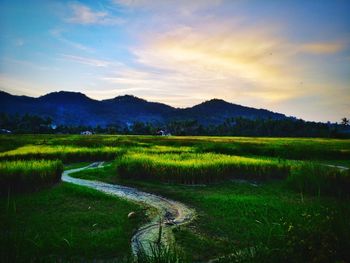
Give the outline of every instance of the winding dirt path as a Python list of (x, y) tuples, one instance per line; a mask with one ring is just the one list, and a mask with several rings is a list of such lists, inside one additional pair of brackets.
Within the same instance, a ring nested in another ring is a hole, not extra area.
[(103, 162), (95, 162), (85, 167), (63, 171), (62, 177), (62, 181), (72, 183), (77, 185), (84, 186), (112, 195), (153, 207), (157, 209), (159, 213), (159, 216), (155, 216), (150, 222), (140, 227), (131, 239), (131, 246), (133, 255), (136, 256), (142, 247), (146, 254), (150, 252), (151, 245), (156, 243), (159, 238), (159, 222), (162, 222), (162, 237), (161, 241), (163, 245), (168, 246), (174, 242), (174, 237), (171, 228), (191, 222), (195, 216), (195, 211), (183, 204), (157, 195), (140, 191), (135, 188), (105, 183), (98, 181), (93, 181), (71, 177), (70, 174), (84, 170), (103, 167)]
[(345, 166), (336, 165), (326, 164), (322, 164), (329, 167), (331, 167), (336, 168), (340, 170), (349, 170), (350, 168)]

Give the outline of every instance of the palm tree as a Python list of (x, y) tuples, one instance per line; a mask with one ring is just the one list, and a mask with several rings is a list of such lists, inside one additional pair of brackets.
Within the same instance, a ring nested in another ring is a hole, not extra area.
[(350, 122), (349, 119), (348, 119), (345, 117), (340, 120), (342, 121), (341, 124), (347, 126), (345, 125), (349, 125)]

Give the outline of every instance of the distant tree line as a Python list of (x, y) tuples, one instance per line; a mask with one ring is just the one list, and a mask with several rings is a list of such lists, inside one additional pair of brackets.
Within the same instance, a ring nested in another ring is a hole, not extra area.
[(89, 126), (73, 125), (55, 125), (50, 117), (45, 118), (35, 115), (25, 114), (21, 116), (17, 114), (10, 116), (4, 113), (0, 113), (0, 128), (4, 133), (8, 132), (21, 134), (28, 133), (32, 133), (37, 134), (41, 133), (58, 134), (78, 134), (84, 131), (89, 131), (99, 134), (119, 134), (152, 135), (158, 134), (161, 129), (167, 134), (184, 136), (189, 135), (230, 136), (251, 136), (274, 137), (322, 137), (345, 138), (350, 138), (350, 130), (348, 118), (343, 118), (340, 124), (309, 122), (291, 118), (279, 120), (273, 119), (249, 119), (240, 117), (236, 118), (229, 118), (219, 125), (203, 125), (195, 120), (181, 120), (171, 121), (165, 124), (157, 124), (146, 122), (135, 122), (129, 125), (111, 124), (104, 127), (98, 126), (93, 127)]
[(13, 115), (9, 115), (5, 113), (0, 113), (0, 129), (4, 132), (5, 130), (12, 133), (51, 133), (52, 127), (51, 129), (52, 119), (48, 117), (47, 118), (43, 118), (39, 116), (27, 114), (21, 115), (17, 114)]

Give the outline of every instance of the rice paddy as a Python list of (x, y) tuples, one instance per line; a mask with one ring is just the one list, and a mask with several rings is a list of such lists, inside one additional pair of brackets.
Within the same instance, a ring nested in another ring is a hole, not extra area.
[(150, 179), (176, 183), (194, 184), (209, 183), (230, 179), (262, 180), (273, 179), (282, 179), (288, 176), (290, 168), (286, 163), (277, 160), (267, 159), (252, 158), (237, 156), (231, 156), (220, 154), (207, 153), (197, 154), (188, 153), (176, 154), (158, 154), (133, 153), (122, 156), (118, 162), (118, 172), (124, 178)]
[[(350, 140), (278, 138), (210, 137), (108, 136), (36, 135), (6, 136), (0, 135), (0, 172), (1, 188), (4, 194), (0, 199), (2, 209), (0, 238), (3, 245), (14, 237), (21, 250), (11, 254), (19, 253), (19, 259), (26, 261), (41, 254), (57, 259), (100, 260), (119, 258), (130, 253), (129, 240), (132, 232), (143, 220), (147, 220), (144, 210), (132, 203), (99, 194), (88, 194), (90, 202), (97, 197), (101, 209), (94, 209), (85, 216), (79, 205), (85, 206), (86, 199), (81, 197), (83, 189), (59, 182), (63, 164), (71, 168), (85, 165), (92, 161), (109, 161), (103, 169), (81, 171), (71, 176), (132, 186), (182, 202), (198, 210), (198, 217), (193, 223), (175, 230), (177, 247), (191, 262), (206, 261), (215, 258), (220, 258), (219, 262), (279, 262), (288, 258), (288, 262), (350, 262), (349, 246), (350, 226), (347, 220), (350, 216), (350, 170), (344, 169), (350, 166)], [(66, 214), (61, 204), (63, 200), (77, 205)], [(124, 218), (132, 210), (138, 211), (138, 219), (131, 222)], [(14, 205), (18, 211), (9, 232), (4, 223), (12, 220)], [(93, 221), (101, 227), (97, 231), (82, 226)], [(52, 216), (59, 217), (61, 213), (66, 215), (59, 221), (45, 215), (45, 211), (51, 211)], [(37, 231), (40, 227), (39, 220), (48, 233), (45, 238)], [(67, 229), (72, 229), (71, 236), (60, 227), (63, 223)], [(113, 225), (107, 235), (103, 229), (108, 229), (109, 223)], [(17, 234), (24, 229), (28, 229), (23, 236)], [(41, 189), (49, 185), (55, 185), (49, 189)], [(10, 253), (2, 250), (2, 257)], [(113, 209), (108, 208), (112, 203), (116, 203)], [(28, 191), (41, 190), (36, 193), (28, 193)], [(55, 235), (55, 228), (62, 229)], [(93, 231), (93, 237), (89, 235), (87, 231)], [(73, 209), (80, 211), (78, 217)], [(32, 245), (24, 240), (33, 240)], [(45, 248), (52, 252), (44, 253)], [(10, 200), (8, 194), (11, 185)], [(107, 218), (115, 218), (113, 222)], [(28, 220), (35, 217), (36, 221)]]
[(33, 160), (35, 161), (6, 161), (0, 162), (0, 194), (3, 195), (13, 191), (20, 192), (22, 191), (35, 190), (42, 188), (42, 187), (51, 185), (60, 181), (62, 170), (63, 172), (63, 165), (61, 161)]
[(297, 165), (293, 168), (293, 172), (287, 177), (286, 181), (289, 186), (293, 189), (302, 193), (307, 193), (318, 196), (325, 195), (331, 195), (339, 197), (350, 197), (350, 169), (340, 169), (335, 167), (331, 167), (323, 164), (314, 163), (304, 163)]
[(121, 154), (122, 150), (120, 148), (104, 146), (102, 147), (79, 147), (56, 145), (57, 146), (35, 145), (28, 145), (12, 150), (0, 153), (0, 160), (19, 160), (42, 159), (59, 159), (65, 162), (91, 161), (98, 160), (110, 160)]

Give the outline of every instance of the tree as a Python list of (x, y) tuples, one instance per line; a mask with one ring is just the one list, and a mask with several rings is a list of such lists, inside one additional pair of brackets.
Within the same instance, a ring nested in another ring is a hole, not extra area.
[(341, 124), (347, 126), (345, 125), (349, 125), (350, 122), (349, 119), (348, 119), (345, 117), (341, 119)]

